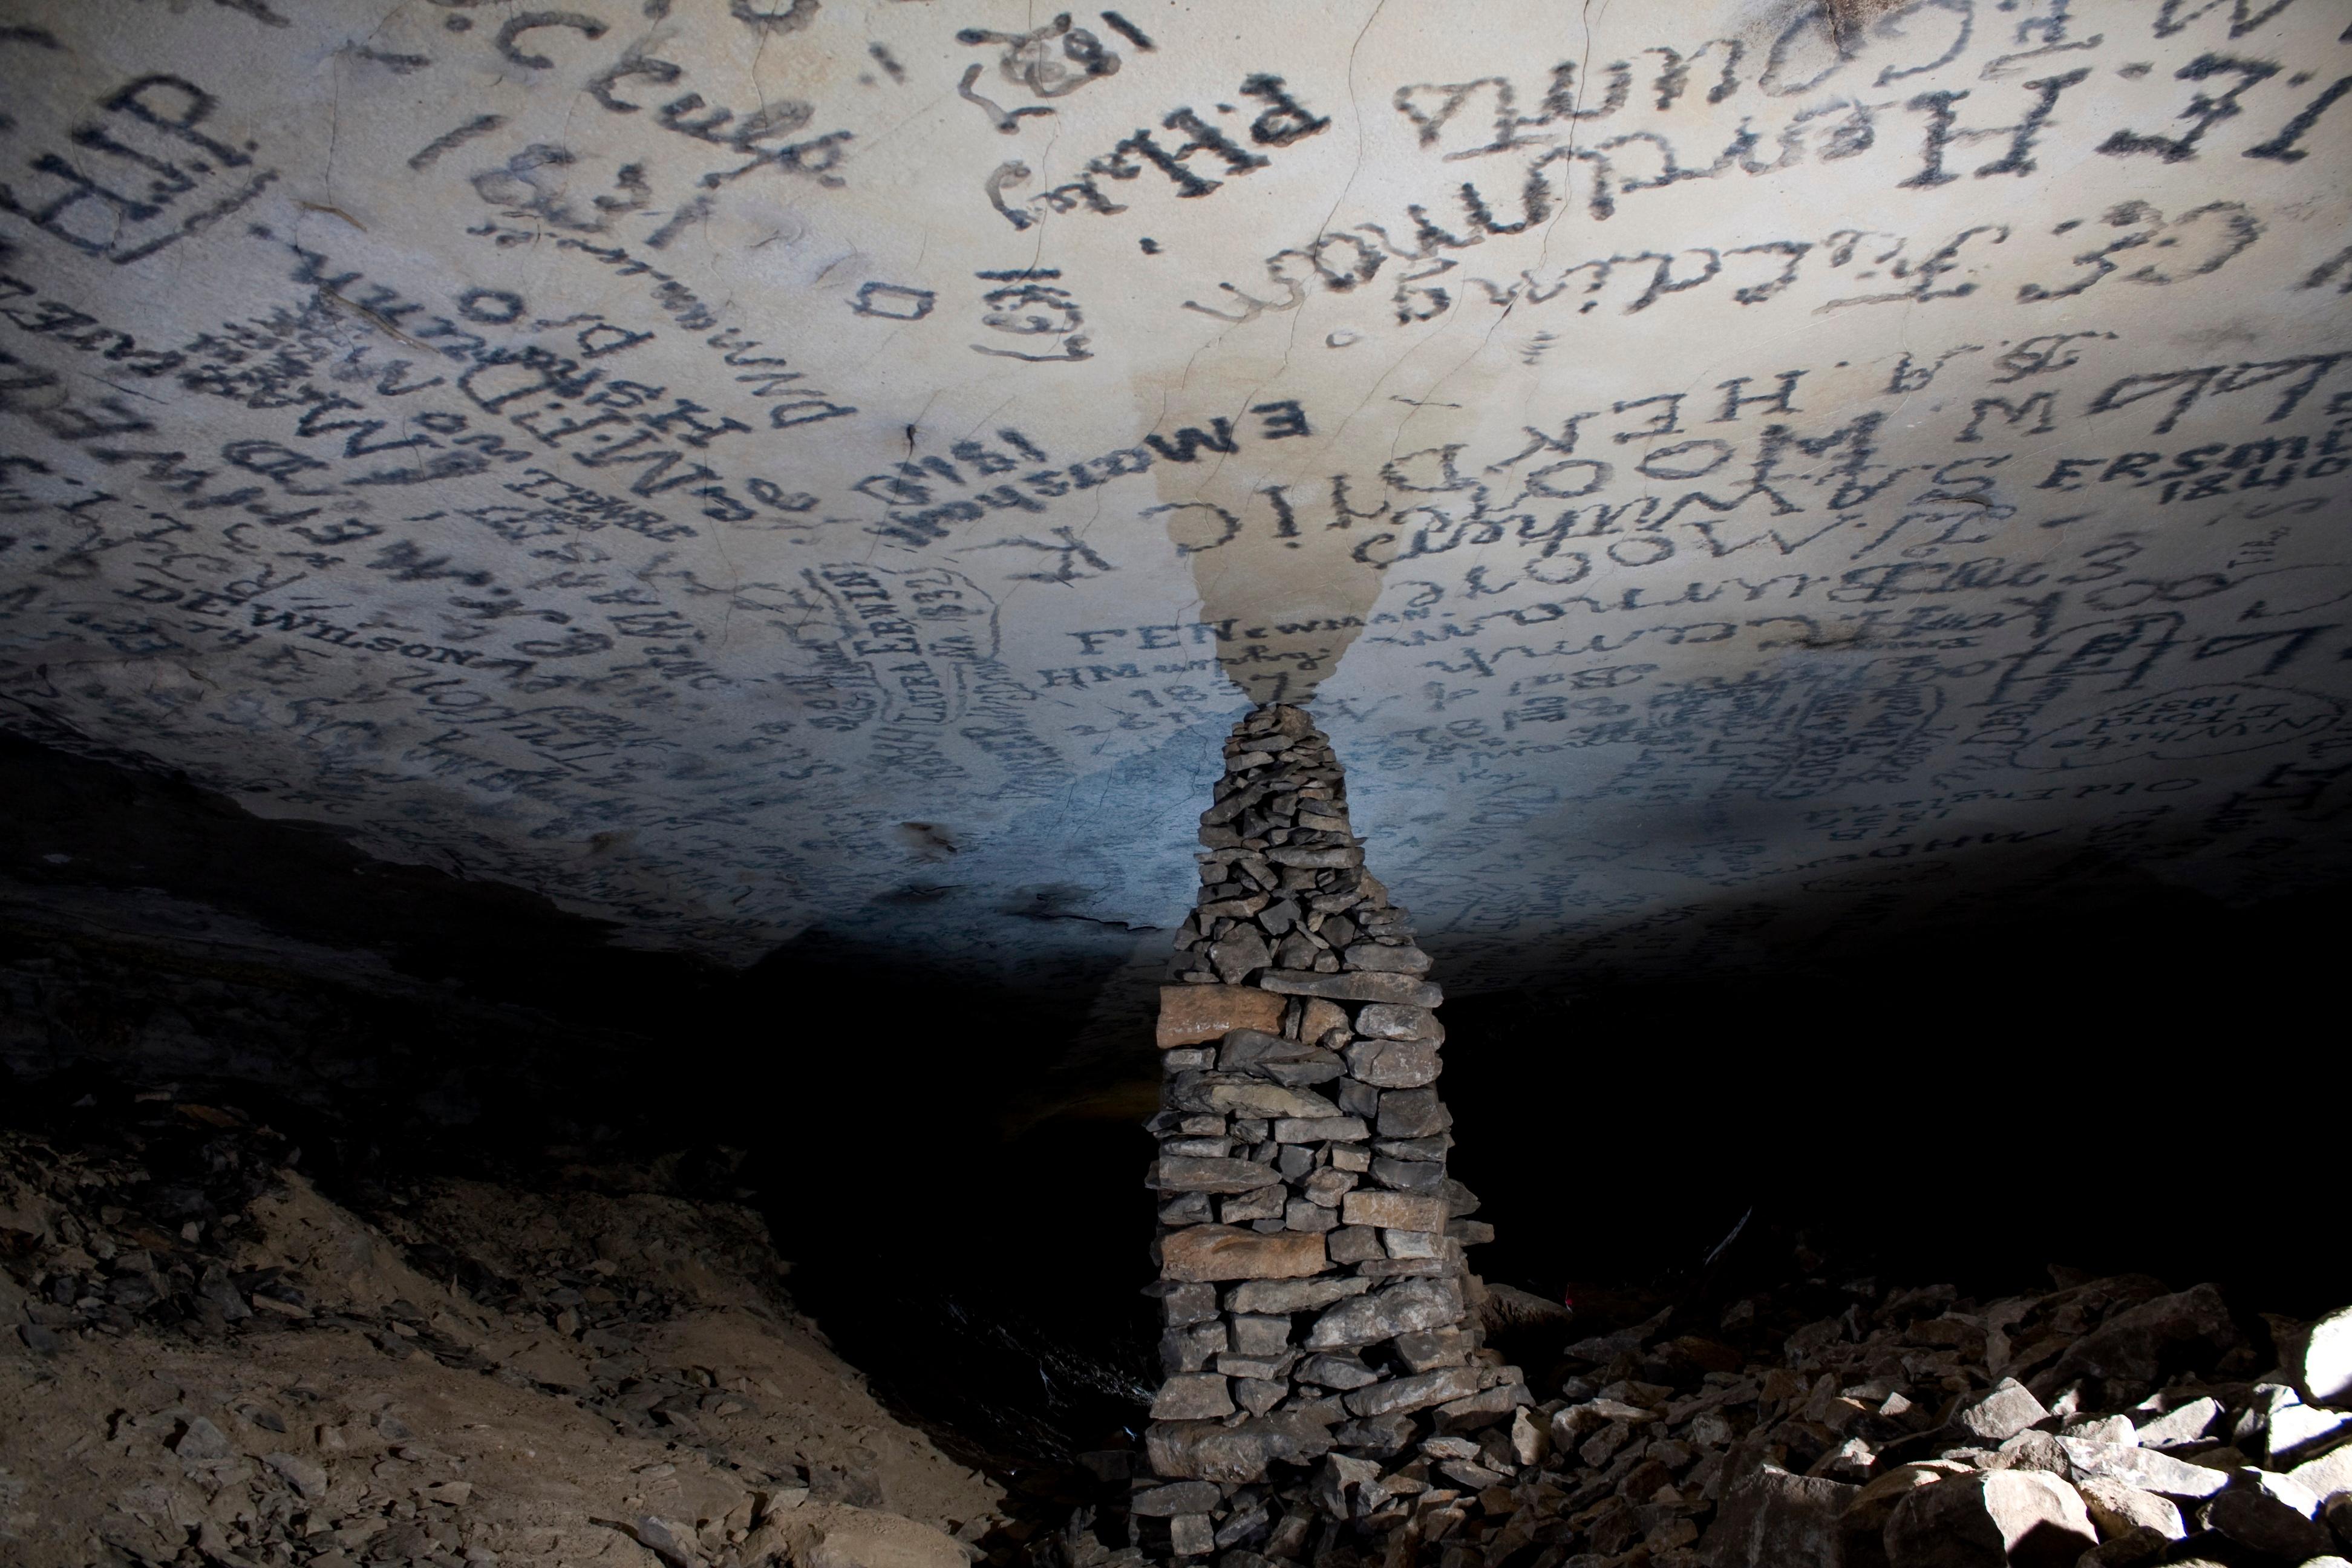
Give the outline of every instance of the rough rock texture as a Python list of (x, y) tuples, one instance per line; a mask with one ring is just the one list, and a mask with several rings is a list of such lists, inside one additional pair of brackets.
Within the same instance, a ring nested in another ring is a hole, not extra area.
[(551, 1193), (445, 1179), (401, 1185), (363, 1216), (289, 1167), (299, 1152), (237, 1110), (162, 1096), (107, 1136), (72, 1141), (0, 1132), (0, 1563), (55, 1568), (965, 1568), (965, 1547), (996, 1524), (1001, 1492), (895, 1419), (782, 1296), (783, 1271), (756, 1215), (732, 1204), (683, 1195), (659, 1169), (583, 1169)]
[(1408, 1525), (1434, 1464), (1474, 1489), (1517, 1467), (1508, 1433), (1530, 1398), (1518, 1370), (1484, 1348), (1475, 1312), (1484, 1289), (1464, 1267), (1463, 1246), (1486, 1237), (1472, 1194), (1445, 1173), (1450, 1120), (1438, 1092), (1441, 994), (1403, 913), (1368, 872), (1349, 826), (1341, 768), (1303, 709), (1271, 704), (1248, 714), (1226, 745), (1227, 770), (1201, 824), (1202, 891), (1179, 938), (1156, 1035), (1166, 1070), (1151, 1184), (1160, 1194), (1164, 1384), (1151, 1409), (1147, 1496), (1163, 1500), (1187, 1482), (1215, 1482), (1180, 1511), (1137, 1508), (1147, 1546), (1185, 1557), (1287, 1532), (1294, 1551), (1310, 1512), (1375, 1534)]
[(2011, 1470), (1977, 1473), (1915, 1489), (1905, 1498), (1884, 1527), (1882, 1541), (1889, 1561), (1918, 1568), (2000, 1568), (2006, 1564), (2065, 1568), (2097, 1542), (2082, 1499), (2063, 1481), (2039, 1470)]
[[(1947, 1286), (1889, 1290), (1874, 1279), (1812, 1278), (1697, 1315), (1686, 1305), (1563, 1345), (1563, 1309), (1504, 1285), (1489, 1288), (1458, 1327), (1408, 1328), (1424, 1320), (1452, 1325), (1449, 1277), (1378, 1286), (1344, 1275), (1241, 1288), (1308, 1293), (1248, 1300), (1250, 1313), (1293, 1306), (1314, 1329), (1298, 1348), (1346, 1409), (1412, 1399), (1420, 1378), (1474, 1364), (1446, 1358), (1482, 1328), (1566, 1373), (1555, 1396), (1528, 1406), (1469, 1398), (1437, 1406), (1435, 1426), (1391, 1427), (1411, 1448), (1392, 1458), (1350, 1442), (1371, 1420), (1317, 1426), (1308, 1412), (1154, 1425), (1151, 1459), (1230, 1484), (1185, 1495), (1200, 1526), (1186, 1537), (1139, 1529), (1116, 1551), (1117, 1525), (1052, 1539), (1051, 1568), (1120, 1568), (1150, 1557), (1217, 1554), (1220, 1568), (1297, 1562), (1320, 1568), (2330, 1568), (2352, 1542), (2352, 1431), (2331, 1423), (2343, 1412), (2305, 1399), (2314, 1333), (2294, 1321), (2239, 1316), (2210, 1285), (2177, 1291), (2145, 1275), (2098, 1278), (2056, 1269), (2056, 1290), (1981, 1301)], [(2124, 1369), (2151, 1342), (2169, 1346), (2143, 1380)], [(1207, 1322), (1213, 1299), (1193, 1296), (1189, 1324)], [(2282, 1446), (2278, 1432), (2322, 1434)]]

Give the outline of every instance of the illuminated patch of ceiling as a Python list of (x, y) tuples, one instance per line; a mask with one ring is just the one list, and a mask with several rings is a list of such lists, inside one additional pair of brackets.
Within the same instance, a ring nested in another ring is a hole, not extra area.
[(1156, 4), (1041, 18), (1025, 6), (838, 0), (567, 0), (571, 5), (34, 3), (0, 37), (12, 89), (0, 127), (0, 670), (13, 722), (49, 738), (157, 759), (266, 813), (339, 823), (375, 852), (522, 884), (656, 942), (749, 957), (814, 926), (1002, 968), (1161, 951), (1192, 899), (1188, 844), (1232, 720), (1250, 699), (1316, 697), (1381, 868), (1459, 988), (1583, 964), (1685, 965), (1938, 906), (1988, 867), (2112, 866), (2235, 898), (2341, 872), (2352, 589), (2342, 526), (2352, 455), (2350, 42), (2319, 0), (1623, 5)]

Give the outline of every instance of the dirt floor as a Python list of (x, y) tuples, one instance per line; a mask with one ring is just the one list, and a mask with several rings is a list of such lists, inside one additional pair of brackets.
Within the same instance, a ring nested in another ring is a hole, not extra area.
[(1002, 1490), (893, 1417), (783, 1295), (785, 1269), (750, 1209), (707, 1196), (682, 1196), (675, 1170), (572, 1167), (553, 1190), (437, 1178), (336, 1201), (314, 1187), (289, 1142), (238, 1110), (160, 1097), (68, 1135), (0, 1132), (0, 1563), (58, 1568), (99, 1564), (434, 1564), (744, 1568), (787, 1559), (816, 1568), (965, 1568), (1002, 1521)]

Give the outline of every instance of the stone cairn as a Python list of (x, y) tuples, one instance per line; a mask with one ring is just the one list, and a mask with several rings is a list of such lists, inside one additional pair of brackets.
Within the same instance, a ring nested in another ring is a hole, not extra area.
[(1367, 870), (1347, 816), (1343, 775), (1332, 749), (1301, 708), (1268, 704), (1244, 717), (1225, 746), (1225, 772), (1201, 825), (1202, 893), (1179, 935), (1156, 1030), (1164, 1076), (1156, 1164), (1165, 1380), (1150, 1410), (1145, 1478), (1130, 1500), (1147, 1550), (1176, 1557), (1324, 1557), (1352, 1530), (1361, 1540), (1389, 1532), (1449, 1468), (1464, 1470), (1464, 1485), (1513, 1466), (1511, 1434), (1532, 1401), (1519, 1371), (1483, 1346), (1476, 1311), (1484, 1289), (1464, 1265), (1463, 1246), (1491, 1238), (1469, 1190), (1446, 1173), (1450, 1119), (1438, 1093), (1441, 994), (1402, 910)]

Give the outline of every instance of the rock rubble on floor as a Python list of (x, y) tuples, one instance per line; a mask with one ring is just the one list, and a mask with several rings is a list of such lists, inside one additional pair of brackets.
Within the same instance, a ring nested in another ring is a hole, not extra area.
[(1560, 1510), (1603, 1562), (1736, 1563), (1803, 1561), (1865, 1568), (2063, 1563), (2075, 1568), (2328, 1563), (2352, 1541), (2352, 1372), (2341, 1349), (2352, 1311), (2305, 1326), (2273, 1318), (2249, 1330), (2210, 1284), (2175, 1292), (2144, 1275), (2066, 1280), (2056, 1292), (1975, 1303), (1943, 1287), (1880, 1295), (1860, 1281), (1844, 1313), (1796, 1329), (1770, 1359), (1676, 1378), (1673, 1363), (1725, 1351), (1718, 1339), (1648, 1333), (1601, 1361), (1564, 1392), (1591, 1397), (1550, 1412), (1557, 1452), (1589, 1429), (1604, 1436), (1617, 1427), (1577, 1414), (1615, 1391), (1645, 1396), (1606, 1464), (1587, 1437), (1568, 1474), (1583, 1484)]
[[(2308, 1323), (2237, 1314), (2211, 1284), (2177, 1291), (2143, 1274), (2093, 1279), (2056, 1269), (2058, 1289), (1977, 1301), (1947, 1286), (1883, 1290), (1875, 1280), (1809, 1280), (1686, 1324), (1687, 1309), (1565, 1346), (1559, 1392), (1475, 1439), (1442, 1430), (1418, 1439), (1404, 1465), (1331, 1450), (1313, 1463), (1236, 1489), (1153, 1486), (1134, 1496), (1135, 1510), (1226, 1507), (1219, 1568), (1261, 1568), (1268, 1557), (1343, 1568), (2342, 1568), (2352, 1554), (2352, 1308)], [(1064, 1552), (1072, 1568), (1096, 1568), (1114, 1554), (1087, 1542)], [(1540, 1303), (1496, 1285), (1487, 1310)], [(1843, 1296), (1836, 1312), (1807, 1321), (1792, 1306), (1820, 1307)], [(1269, 1531), (1266, 1519), (1309, 1522)]]
[(782, 1261), (755, 1212), (682, 1183), (673, 1165), (579, 1167), (552, 1193), (443, 1177), (363, 1188), (372, 1217), (343, 1206), (299, 1173), (291, 1142), (233, 1108), (143, 1094), (129, 1109), (96, 1110), (67, 1138), (0, 1129), (0, 1563), (41, 1568), (968, 1568), (967, 1546), (997, 1527), (996, 1489), (897, 1423), (788, 1306)]

